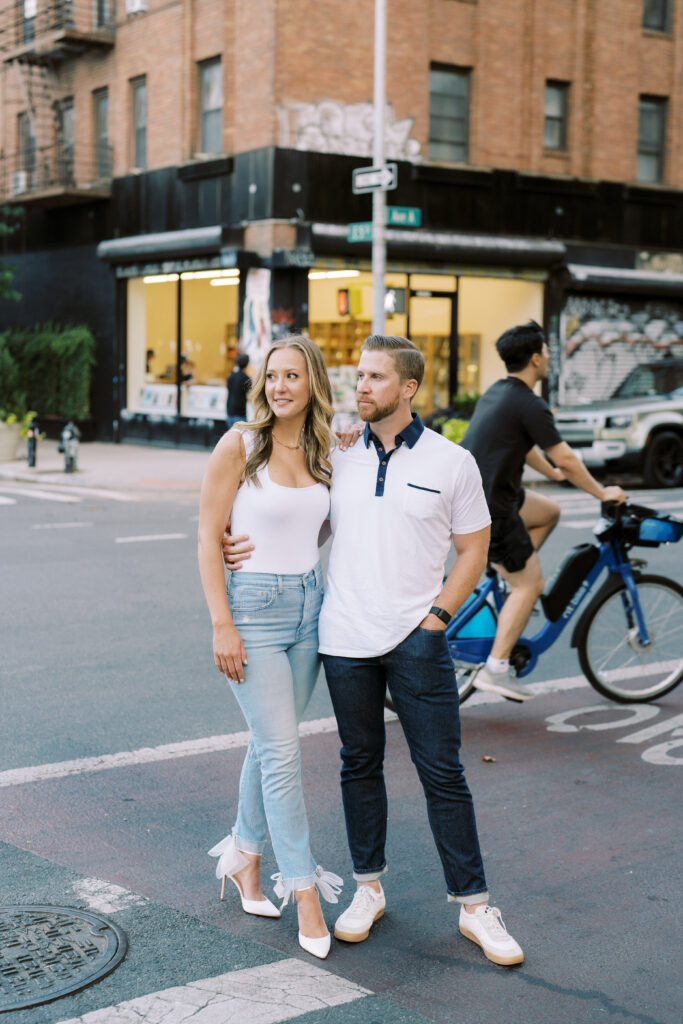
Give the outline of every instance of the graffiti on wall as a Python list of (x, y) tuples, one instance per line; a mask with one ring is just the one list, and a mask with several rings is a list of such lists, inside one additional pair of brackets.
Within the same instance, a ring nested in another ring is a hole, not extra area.
[[(374, 131), (373, 126), (373, 105), (369, 103), (347, 105), (330, 100), (314, 103), (295, 103), (277, 108), (279, 127), (279, 145), (284, 148), (358, 156), (372, 156)], [(386, 145), (386, 156), (393, 159), (415, 160), (420, 154), (420, 141), (410, 137), (414, 118), (395, 119), (392, 104), (387, 104), (385, 119)]]
[(650, 362), (683, 353), (683, 309), (673, 303), (631, 300), (622, 302), (612, 298), (569, 296), (560, 320), (561, 368), (557, 382), (557, 394), (551, 393), (551, 402), (567, 406), (580, 405), (610, 397), (627, 374), (640, 363)]

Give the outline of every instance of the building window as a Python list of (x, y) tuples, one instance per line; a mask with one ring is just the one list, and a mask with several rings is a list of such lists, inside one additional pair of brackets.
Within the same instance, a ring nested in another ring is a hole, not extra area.
[(639, 118), (637, 172), (637, 181), (657, 183), (664, 180), (665, 140), (667, 109), (667, 99), (641, 96), (639, 102)]
[(22, 42), (31, 42), (35, 37), (35, 28), (37, 9), (37, 0), (23, 0), (23, 4), (21, 4), (23, 16), (22, 23)]
[(470, 70), (437, 65), (433, 65), (430, 70), (430, 120), (428, 154), (431, 160), (464, 162), (468, 159), (469, 145)]
[(60, 185), (67, 186), (73, 185), (75, 181), (74, 152), (75, 137), (74, 126), (74, 99), (70, 97), (59, 101), (57, 108), (57, 180)]
[(36, 163), (36, 154), (35, 139), (30, 118), (28, 113), (22, 111), (17, 118), (18, 151), (19, 157), (18, 170), (26, 176), (17, 180), (23, 185), (13, 190), (19, 192), (23, 191), (32, 186)]
[(201, 153), (221, 153), (223, 149), (222, 131), (223, 123), (223, 80), (221, 58), (216, 58), (199, 64), (199, 122), (200, 134), (199, 143)]
[(545, 110), (544, 143), (545, 148), (549, 150), (568, 150), (569, 83), (553, 81), (547, 81), (545, 91)]
[(145, 169), (147, 165), (146, 138), (147, 128), (147, 90), (146, 75), (131, 80), (132, 139), (133, 166), (138, 169)]
[(93, 93), (94, 115), (95, 159), (96, 179), (102, 179), (110, 177), (112, 172), (108, 132), (108, 88), (98, 89)]
[(671, 28), (671, 0), (643, 0), (643, 9), (642, 24), (643, 28), (666, 33), (670, 32)]
[(94, 8), (95, 28), (104, 28), (110, 23), (110, 4), (109, 0), (94, 0)]

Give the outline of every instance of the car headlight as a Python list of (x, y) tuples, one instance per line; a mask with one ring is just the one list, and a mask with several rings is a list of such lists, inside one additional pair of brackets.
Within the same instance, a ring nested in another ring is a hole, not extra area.
[(633, 416), (630, 414), (616, 414), (618, 415), (607, 416), (605, 423), (606, 428), (624, 428), (630, 426), (633, 421)]

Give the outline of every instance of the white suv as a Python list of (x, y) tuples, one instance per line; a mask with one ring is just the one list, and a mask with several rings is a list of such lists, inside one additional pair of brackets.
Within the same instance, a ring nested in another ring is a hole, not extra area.
[(556, 425), (563, 439), (573, 447), (588, 466), (621, 469), (642, 474), (647, 487), (683, 487), (683, 359), (664, 359), (657, 362), (640, 364), (625, 377), (610, 399), (572, 408), (561, 408), (555, 412)]

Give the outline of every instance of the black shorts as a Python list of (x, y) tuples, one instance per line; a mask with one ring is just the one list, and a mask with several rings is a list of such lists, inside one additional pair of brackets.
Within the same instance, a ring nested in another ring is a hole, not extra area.
[(509, 573), (518, 572), (522, 570), (535, 550), (526, 527), (519, 514), (519, 510), (524, 502), (524, 490), (520, 489), (516, 508), (509, 516), (493, 519), (491, 527), (491, 537), (488, 555), (489, 562), (502, 565)]

